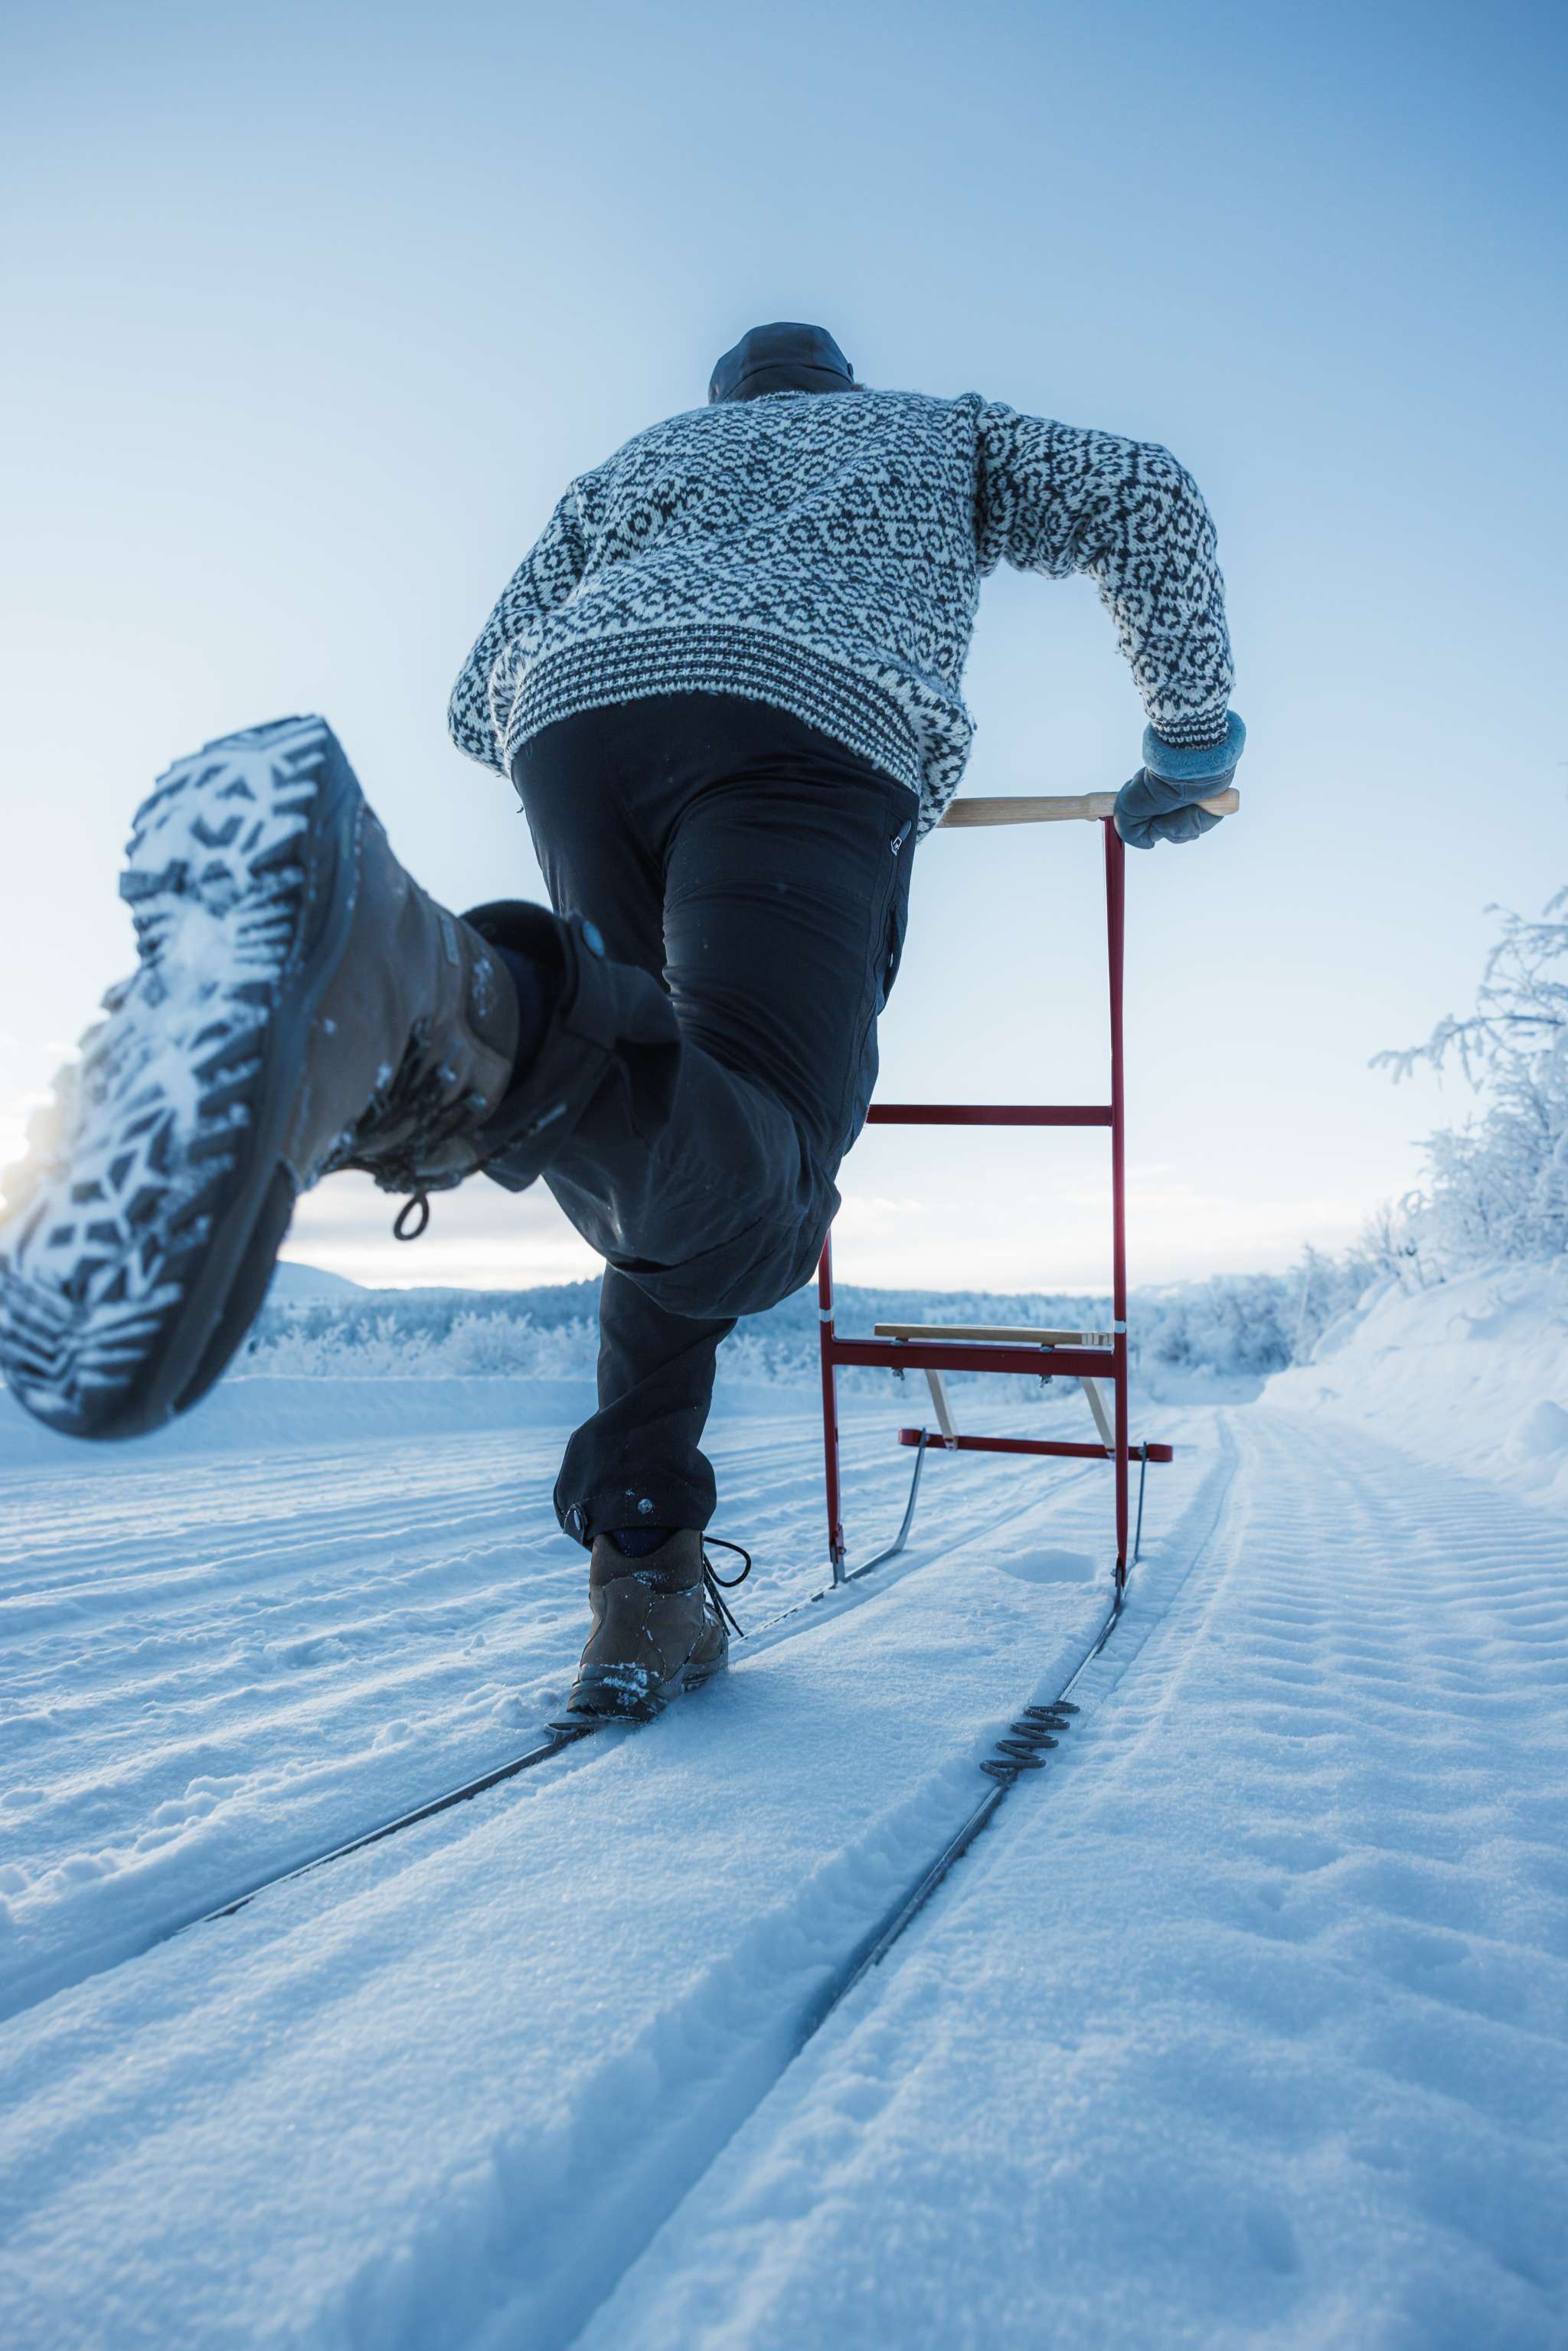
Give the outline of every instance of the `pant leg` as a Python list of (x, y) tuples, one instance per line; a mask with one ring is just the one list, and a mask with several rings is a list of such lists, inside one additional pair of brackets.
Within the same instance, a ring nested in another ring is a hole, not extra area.
[[(603, 824), (603, 795), (615, 794), (628, 829), (661, 852), (664, 877), (664, 979), (675, 1026), (672, 1079), (653, 1131), (639, 1130), (627, 1076), (612, 1067), (551, 1159), (546, 1179), (583, 1238), (664, 1306), (705, 1318), (763, 1310), (807, 1280), (838, 1199), (832, 1175), (863, 1121), (876, 1073), (875, 1021), (894, 972), (906, 914), (915, 800), (906, 789), (787, 714), (723, 696), (669, 696), (585, 713), (545, 730), (520, 752), (513, 771), (540, 847)], [(712, 708), (695, 749), (678, 736), (687, 704)]]
[(564, 1518), (584, 1535), (626, 1522), (629, 1490), (653, 1523), (704, 1523), (712, 1507), (711, 1473), (695, 1447), (715, 1346), (736, 1315), (770, 1306), (809, 1279), (838, 1200), (832, 1176), (864, 1118), (875, 1075), (875, 1021), (894, 974), (906, 914), (915, 803), (908, 790), (786, 714), (727, 697), (682, 695), (587, 713), (546, 730), (520, 753), (514, 773), (557, 905), (592, 914), (612, 956), (650, 966), (647, 931), (621, 919), (621, 902), (635, 889), (644, 925), (653, 866), (663, 871), (664, 983), (679, 1029), (678, 1071), (665, 1123), (652, 1135), (636, 1130), (626, 1084), (604, 1083), (546, 1175), (556, 1198), (611, 1267), (600, 1416), (574, 1438), (557, 1498)]
[[(716, 1499), (714, 1471), (699, 1444), (711, 1405), (718, 1346), (734, 1327), (734, 1317), (698, 1319), (670, 1312), (612, 1263), (601, 1277), (596, 1412), (575, 1432), (566, 1449), (555, 1495), (558, 1518), (568, 1531), (589, 1542), (597, 1532), (638, 1523), (702, 1529), (711, 1520)], [(555, 911), (585, 915), (599, 927), (610, 957), (643, 967), (664, 987), (664, 867), (660, 831), (638, 824), (624, 799), (578, 762), (575, 798), (553, 820), (536, 798), (532, 835)], [(636, 761), (639, 748), (633, 737), (622, 747)]]
[(575, 1432), (566, 1449), (554, 1496), (558, 1518), (566, 1531), (589, 1542), (599, 1532), (641, 1524), (699, 1529), (708, 1525), (716, 1503), (716, 1476), (700, 1443), (711, 1405), (719, 1344), (734, 1327), (734, 1317), (702, 1319), (672, 1313), (616, 1268), (607, 1267), (601, 1288), (597, 1412)]

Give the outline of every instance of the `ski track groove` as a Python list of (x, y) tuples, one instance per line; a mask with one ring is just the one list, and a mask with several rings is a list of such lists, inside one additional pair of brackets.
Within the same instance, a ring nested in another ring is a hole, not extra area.
[[(120, 2068), (89, 2064), (70, 2091), (51, 2102), (49, 2165), (140, 2164), (136, 2142), (148, 2099), (164, 2124), (177, 2129), (191, 2119), (188, 1994), (193, 1972), (214, 1966), (242, 1985), (267, 1963), (267, 1988), (249, 2002), (244, 2045), (265, 2050), (289, 2043), (357, 1995), (334, 1970), (334, 1956), (359, 1954), (368, 1915), (382, 1919), (402, 1914), (402, 1879), (435, 1859), (450, 1866), (471, 1839), (511, 1850), (533, 1807), (480, 1804), (397, 1845), (294, 1887), (213, 1934), (204, 1962), (187, 1947), (184, 1964), (164, 1976), (118, 1967), (85, 1991), (96, 2003), (85, 2035), (71, 2024), (71, 1994), (38, 2021), (39, 2046), (69, 2049), (73, 2063), (97, 2043), (108, 2055), (119, 2040), (116, 2020), (137, 2015), (135, 2083)], [(740, 2000), (766, 2049), (773, 1980), (782, 1953), (791, 1972), (815, 1971), (824, 1907), (836, 1921), (831, 1948), (863, 1929), (865, 1905), (903, 1880), (928, 1837), (933, 1766), (928, 1759), (898, 1804), (852, 1834), (849, 1844), (805, 1860), (800, 1880), (739, 1928), (737, 1948), (719, 1949), (681, 1998), (673, 2032), (701, 2062), (715, 2001)], [(413, 2279), (412, 2308), (387, 2319), (373, 2276), (352, 2283), (325, 2322), (338, 2339), (383, 2345), (451, 2340), (444, 2288)], [(402, 2275), (428, 2258), (435, 2273), (476, 2211), (481, 2239), (489, 2239), (489, 2188), (465, 2165), (462, 2177), (433, 2183), (430, 2241), (422, 2224), (399, 2262)], [(953, 1557), (951, 1547), (917, 1547), (888, 1573), (804, 1617), (794, 1629), (805, 1632), (848, 1610), (864, 1623), (895, 1583)], [(1019, 1516), (1014, 1477), (995, 1482), (991, 1513), (967, 1509), (974, 1464), (947, 1461), (946, 1501), (967, 1513), (963, 1548), (985, 1544), (988, 1527)], [(1095, 1469), (1091, 1465), (1043, 1489), (1038, 1475), (1026, 1482), (1040, 1514), (1086, 1502), (1097, 1529), (1103, 1528), (1106, 1495), (1086, 1493)], [(584, 1743), (539, 1778), (557, 1809), (565, 1786), (593, 1753), (625, 1756), (628, 1740)], [(587, 2092), (589, 2105), (612, 2118), (626, 2093), (623, 2061), (615, 2057)], [(561, 2166), (546, 2156), (545, 2175), (577, 2178), (586, 2204), (578, 2121), (567, 2117)], [(968, 1775), (960, 1738), (958, 1753), (936, 1758), (935, 1784), (953, 1794)], [(814, 1522), (820, 1503), (814, 1449), (799, 1499)], [(530, 2171), (533, 2132), (525, 2130), (507, 2161), (516, 2178)], [(677, 1741), (701, 1738), (701, 1723), (677, 1711), (668, 1729)], [(894, 1455), (888, 1483), (900, 1499), (909, 1472), (908, 1455)], [(647, 2036), (632, 2081), (659, 2061)], [(730, 2092), (723, 2068), (713, 2093), (724, 2103)], [(307, 1926), (310, 1955), (292, 1938)], [(666, 1754), (664, 1775), (682, 1767)], [(748, 2034), (738, 2034), (743, 2064)], [(39, 2111), (23, 2102), (18, 2116)]]
[[(692, 1979), (672, 1982), (632, 2039), (573, 2079), (564, 2105), (529, 2108), (428, 2184), (416, 2215), (314, 2304), (308, 2340), (374, 2349), (704, 2351), (897, 2339), (916, 2351), (1064, 2339), (1230, 2346), (1318, 2344), (1552, 2351), (1568, 2337), (1568, 2273), (1559, 2220), (1568, 2197), (1568, 1810), (1561, 1789), (1568, 1645), (1561, 1528), (1360, 1438), (1263, 1411), (1231, 1415), (1167, 1533), (1155, 1531), (1120, 1626), (1073, 1691), (1084, 1709), (1041, 1773), (1029, 1775), (893, 1953), (797, 2055), (793, 2021), (931, 1847), (936, 1802), (960, 1813), (976, 1759), (949, 1737), (899, 1797), (734, 1927)], [(591, 1740), (520, 1784), (549, 1803), (476, 1803), (288, 1889), (214, 1933), (214, 1968), (269, 1973), (244, 2013), (264, 2047), (343, 2011), (343, 2035), (364, 2030), (353, 1955), (386, 1938), (432, 1866), (479, 1885), (495, 1857), (547, 1859), (567, 1783), (602, 1760), (609, 1789), (683, 1783), (674, 1746), (627, 1777), (628, 1740)], [(112, 2059), (120, 2018), (137, 2016), (137, 2079), (84, 2064), (50, 2142), (50, 2161), (103, 2179), (106, 2147), (131, 2160), (147, 2101), (183, 2126), (189, 1970), (148, 1974), (107, 1963), (98, 2002), (45, 2032)], [(931, 1553), (928, 1486), (907, 1558), (777, 1634), (788, 1640), (913, 1580), (928, 1622), (932, 1565), (953, 1569), (1029, 1500), (1030, 1527), (1098, 1525), (1093, 1467), (1051, 1484), (947, 1458), (940, 1508), (965, 1515), (958, 1541)], [(1020, 2172), (1005, 2241), (985, 2244), (986, 2182), (1015, 2168), (1039, 2113), (1005, 2062), (950, 2031), (981, 1968), (1015, 1968), (1042, 2047), (1055, 2051), (1051, 2160)], [(1128, 1857), (1177, 1837), (1184, 1812), (1212, 1828), (1194, 1886), (1178, 1882), (1171, 1933), (1206, 1936), (1202, 1998), (1154, 2026), (1166, 1985), (1116, 1918)], [(923, 2097), (949, 2166), (976, 2142), (975, 2193), (931, 2170), (909, 2277), (856, 2220), (889, 2164), (914, 2195), (898, 2118)], [(813, 1438), (750, 1447), (789, 1551), (819, 1502)], [(855, 1465), (856, 1523), (875, 1529), (908, 1478), (906, 1457)], [(1217, 2133), (1241, 2131), (1250, 2193), (1239, 2215), (1213, 2179)], [(367, 1617), (350, 1563), (382, 1545), (334, 1552), (334, 1605), (390, 1635), (397, 1611)], [(1020, 1876), (1051, 1881), (1051, 1940), (1041, 1949), (1015, 1913)], [(1020, 1655), (1008, 1709), (1055, 1694), (1071, 1670)], [(342, 1698), (341, 1723), (406, 1683), (395, 1658)], [(517, 1637), (551, 1638), (549, 1577), (517, 1542), (542, 1614)], [(1324, 2285), (1310, 2251), (1348, 2232), (1358, 2247)], [(933, 2280), (968, 2294), (960, 2329)], [(351, 1753), (326, 1768), (374, 1772), (376, 1756)]]
[[(1173, 1598), (1071, 1744), (1048, 1805), (1009, 1807), (916, 1928), (883, 2000), (851, 2003), (729, 2144), (723, 2179), (704, 2173), (580, 2335), (580, 2351), (604, 2351), (634, 2319), (640, 2351), (828, 2339), (861, 2340), (874, 2290), (880, 2338), (936, 2347), (960, 2338), (923, 2322), (913, 2294), (874, 2286), (843, 2222), (875, 2174), (881, 2115), (901, 2108), (905, 2147), (964, 2094), (988, 2120), (978, 2137), (1004, 2164), (1021, 2126), (999, 2063), (977, 2073), (924, 2047), (972, 1993), (983, 1954), (1031, 2004), (1042, 2045), (1057, 2053), (1052, 2104), (1073, 2135), (1007, 2220), (1037, 2255), (1021, 2273), (964, 2217), (966, 2173), (925, 2161), (928, 2193), (941, 2177), (944, 2215), (921, 2238), (925, 2275), (958, 2265), (973, 2291), (960, 2340), (1467, 2346), (1554, 2351), (1568, 2336), (1568, 2259), (1560, 2220), (1568, 2197), (1568, 1871), (1563, 1867), (1564, 1715), (1541, 1704), (1563, 1687), (1563, 1531), (1453, 1478), (1418, 1484), (1388, 1449), (1263, 1413), (1236, 1416), (1244, 1474), (1221, 1518), (1214, 1573)], [(1188, 1902), (1208, 1949), (1199, 1959), (1177, 1903), (1151, 1945), (1118, 1911), (1115, 1879), (1134, 1874), (1139, 1839), (1181, 1850), (1182, 1813), (1208, 1826), (1207, 1884)], [(1036, 1980), (1008, 1928), (1007, 1896), (1028, 1869), (1051, 1871), (1051, 1950)], [(1215, 2137), (1239, 2128), (1250, 2189), (1237, 2238), (1233, 2184), (1214, 2172)], [(1313, 2239), (1333, 2241), (1338, 2265), (1314, 2275)], [(1186, 2014), (1170, 2010), (1171, 1966), (1182, 1967)], [(991, 2266), (1016, 2289), (1007, 2307), (989, 2287)], [(847, 2108), (845, 2085), (877, 2085)]]
[[(282, 1578), (269, 1596), (245, 1593), (246, 1628), (186, 1623), (191, 1605), (211, 1611), (213, 1589), (188, 1583), (201, 1570), (166, 1566), (163, 1589), (181, 1585), (181, 1611), (154, 1631), (143, 1619), (128, 1646), (70, 1648), (74, 1669), (91, 1666), (97, 1685), (40, 1711), (18, 1705), (3, 1724), (13, 1752), (97, 1733), (76, 1766), (50, 1775), (47, 1792), (15, 1787), (0, 1802), (0, 1829), (9, 1812), (33, 1853), (57, 1817), (66, 1844), (22, 1886), (0, 1873), (0, 1893), (110, 1883), (121, 1875), (178, 1863), (182, 1840), (256, 1798), (279, 1797), (289, 1810), (352, 1791), (362, 1752), (348, 1743), (363, 1724), (434, 1723), (449, 1731), (415, 1780), (409, 1749), (400, 1745), (398, 1794), (369, 1821), (335, 1805), (305, 1844), (275, 1841), (245, 1879), (277, 1875), (509, 1759), (560, 1703), (581, 1628), (581, 1561), (538, 1556), (529, 1537), (562, 1549), (550, 1509), (506, 1495), (477, 1514), (486, 1524), (508, 1511), (523, 1522), (507, 1541), (459, 1550), (471, 1523), (433, 1517), (431, 1557), (385, 1562), (388, 1546), (410, 1540), (406, 1510), (367, 1536), (362, 1508), (326, 1515), (356, 1517), (355, 1537), (318, 1546), (308, 1531), (295, 1533)], [(796, 1550), (801, 1488), (817, 1489), (819, 1432), (804, 1415), (805, 1436), (746, 1444), (723, 1455), (726, 1483), (747, 1488), (747, 1527), (765, 1552), (770, 1527)], [(22, 1970), (0, 1998), (0, 2022), (167, 1939), (156, 1918), (141, 1915), (123, 1934)], [(765, 1620), (737, 1653), (737, 1664), (838, 1618), (933, 1562), (917, 1520), (910, 1550), (869, 1583), (832, 1593), (807, 1611), (786, 1596), (785, 1623)], [(857, 1499), (872, 1522), (906, 1490), (910, 1457), (850, 1424), (844, 1451)], [(482, 1757), (459, 1741), (476, 1708), (474, 1635), (484, 1627), (483, 1662), (514, 1681), (510, 1738)], [(13, 1701), (61, 1667), (57, 1633), (73, 1625), (69, 1616), (7, 1661)], [(137, 1681), (140, 1712), (128, 1709), (124, 1668), (145, 1665), (150, 1648), (185, 1642), (210, 1654)], [(424, 1606), (363, 1615), (366, 1593), (410, 1581), (445, 1587)], [(1005, 1500), (971, 1529), (977, 1538), (1018, 1515), (1017, 1489), (1033, 1464), (1006, 1462)], [(236, 1869), (179, 1907), (182, 1925), (235, 1899)], [(500, 1555), (511, 1575), (453, 1593), (452, 1573)], [(567, 1632), (567, 1649), (530, 1677), (524, 1663), (532, 1637)], [(595, 1738), (543, 1767), (549, 1776), (588, 1766), (610, 1743)], [(339, 1689), (345, 1665), (381, 1631), (400, 1646), (387, 1657), (366, 1656), (352, 1681)], [(245, 1569), (276, 1559), (265, 1541), (235, 1555), (222, 1587), (243, 1584)], [(314, 1457), (279, 1464), (284, 1490), (315, 1484), (319, 1464)], [(545, 1439), (531, 1479), (508, 1452), (508, 1480), (536, 1493), (555, 1441)], [(1094, 1464), (1055, 1478), (1045, 1499), (1047, 1510), (1097, 1473)], [(947, 1457), (956, 1492), (983, 1482), (970, 1458)], [(315, 1613), (319, 1593), (347, 1600), (361, 1614), (333, 1619)], [(465, 1489), (482, 1466), (465, 1462), (439, 1479)], [(462, 1837), (469, 1807), (441, 1820), (448, 1836)], [(82, 1851), (81, 1830), (102, 1823), (102, 1842)], [(499, 1802), (526, 1792), (523, 1780), (493, 1792)], [(380, 1849), (383, 1872), (402, 1865), (390, 1847)], [(410, 1832), (409, 1859), (423, 1848), (420, 1832)], [(147, 1747), (147, 1716), (158, 1721), (156, 1745)], [(138, 1575), (131, 1583), (140, 1607), (150, 1605)], [(372, 1574), (355, 1571), (366, 1558), (382, 1562)]]
[[(657, 2236), (705, 2187), (722, 2158), (821, 2037), (842, 2036), (864, 2022), (894, 1980), (901, 1961), (955, 1905), (963, 1905), (977, 1869), (983, 1872), (1001, 1823), (1014, 1806), (1070, 1803), (1077, 1775), (1103, 1768), (1091, 1739), (1094, 1728), (1145, 1649), (1172, 1634), (1171, 1617), (1215, 1544), (1240, 1467), (1237, 1447), (1221, 1420), (1221, 1454), (1161, 1550), (1175, 1550), (1176, 1559), (1151, 1571), (1142, 1565), (1109, 1640), (1099, 1652), (1029, 1686), (1024, 1679), (1029, 1661), (1019, 1659), (1019, 1687), (1009, 1711), (1048, 1702), (1070, 1690), (1082, 1711), (1040, 1772), (1024, 1772), (1004, 1805), (915, 1917), (887, 1956), (821, 2019), (792, 2016), (782, 2037), (775, 2033), (773, 2062), (753, 2066), (741, 2101), (724, 2110), (705, 2139), (687, 2132), (688, 2149), (681, 2170), (662, 2163), (657, 2198), (646, 2199), (626, 2239), (609, 2258), (601, 2250), (593, 2307), (573, 2315), (564, 2333), (528, 2331), (529, 2351), (570, 2351), (600, 2311), (610, 2305)], [(498, 2347), (507, 2329), (500, 2322), (477, 2339)], [(984, 1791), (977, 1768), (973, 1799)], [(1205, 1612), (1217, 1603), (1211, 1594), (1202, 1603)]]

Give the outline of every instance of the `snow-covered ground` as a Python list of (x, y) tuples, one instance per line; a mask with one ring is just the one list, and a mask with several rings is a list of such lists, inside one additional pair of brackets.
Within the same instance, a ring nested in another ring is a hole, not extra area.
[(1568, 1509), (1568, 1259), (1510, 1262), (1472, 1271), (1413, 1294), (1391, 1281), (1323, 1333), (1308, 1362), (1275, 1375), (1266, 1389), (1270, 1402), (1352, 1422), (1425, 1458), (1509, 1486), (1522, 1496)]
[[(1358, 1426), (1335, 1400), (1158, 1411), (1178, 1459), (1151, 1475), (1145, 1547), (1123, 1625), (1076, 1689), (1084, 1710), (890, 1956), (801, 2049), (821, 1989), (974, 1802), (980, 1759), (1021, 1705), (1061, 1689), (1104, 1611), (1109, 1496), (1100, 1466), (934, 1457), (909, 1553), (863, 1584), (757, 1635), (729, 1677), (643, 1732), (605, 1734), (455, 1812), (170, 1940), (160, 1929), (522, 1749), (562, 1698), (583, 1625), (581, 1556), (555, 1533), (548, 1501), (570, 1383), (235, 1380), (182, 1431), (123, 1454), (37, 1442), (1, 1399), (0, 1702), (0, 2341), (34, 2346), (1560, 2346), (1568, 2328), (1568, 1523)], [(717, 1424), (724, 1531), (758, 1552), (741, 1619), (759, 1627), (821, 1583), (820, 1462), (810, 1395), (770, 1390)], [(888, 1441), (904, 1399), (850, 1410), (847, 1516), (862, 1557), (896, 1525), (911, 1458)]]

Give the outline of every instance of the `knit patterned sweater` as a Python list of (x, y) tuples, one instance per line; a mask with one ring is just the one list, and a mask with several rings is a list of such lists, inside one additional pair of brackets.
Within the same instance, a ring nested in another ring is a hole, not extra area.
[(1213, 526), (1195, 483), (1164, 447), (1030, 417), (969, 394), (951, 401), (895, 391), (784, 392), (683, 413), (653, 426), (572, 485), (507, 588), (463, 668), (451, 700), (449, 727), (458, 747), (505, 775), (519, 747), (544, 726), (588, 707), (686, 689), (726, 693), (782, 706), (919, 793), (922, 832), (936, 822), (958, 784), (974, 731), (959, 689), (983, 577), (1002, 560), (1056, 579), (1087, 571), (1109, 611), (1152, 726), (1172, 746), (1204, 747), (1224, 739), (1232, 670)]

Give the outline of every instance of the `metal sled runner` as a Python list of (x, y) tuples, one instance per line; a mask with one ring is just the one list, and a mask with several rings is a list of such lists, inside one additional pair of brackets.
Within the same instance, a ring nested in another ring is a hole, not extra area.
[[(870, 1338), (840, 1337), (834, 1323), (831, 1234), (823, 1248), (818, 1273), (829, 1553), (835, 1584), (857, 1579), (902, 1550), (910, 1531), (928, 1448), (1111, 1461), (1114, 1490), (1117, 1595), (1124, 1586), (1129, 1555), (1131, 1463), (1170, 1462), (1171, 1446), (1131, 1441), (1129, 1431), (1123, 1008), (1124, 921), (1124, 848), (1113, 820), (1113, 793), (1058, 798), (958, 800), (949, 809), (942, 828), (1078, 820), (1101, 823), (1103, 838), (1110, 1029), (1109, 1102), (1087, 1104), (873, 1104), (868, 1123), (887, 1125), (1102, 1127), (1109, 1131), (1111, 1157), (1113, 1308), (1110, 1330), (1096, 1332), (999, 1327), (876, 1324)], [(836, 1372), (848, 1365), (925, 1373), (937, 1426), (899, 1430), (899, 1442), (916, 1449), (904, 1520), (894, 1543), (852, 1571), (848, 1568), (841, 1515)], [(1092, 1415), (1097, 1442), (959, 1435), (954, 1425), (944, 1375), (956, 1370), (1079, 1379)], [(1216, 813), (1228, 813), (1239, 804), (1233, 789), (1202, 804)]]

